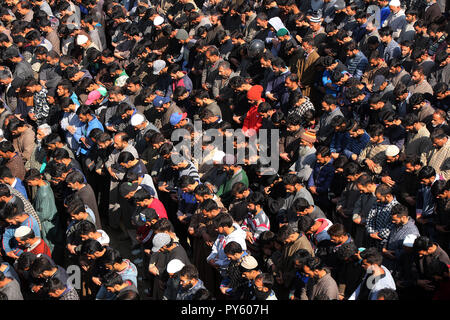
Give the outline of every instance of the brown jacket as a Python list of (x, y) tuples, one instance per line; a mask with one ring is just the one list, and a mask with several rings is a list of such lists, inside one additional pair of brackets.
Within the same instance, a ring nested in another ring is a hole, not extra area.
[(379, 66), (372, 68), (366, 71), (363, 75), (361, 79), (361, 83), (367, 85), (373, 82), (373, 80), (377, 72), (382, 68), (386, 68), (387, 66), (386, 62), (382, 61), (379, 65)]
[(310, 243), (306, 236), (302, 234), (298, 238), (297, 240), (292, 243), (285, 245), (282, 250), (282, 254), (280, 263), (277, 269), (281, 271), (284, 282), (284, 287), (289, 288), (295, 276), (296, 272), (294, 266), (294, 261), (292, 260), (294, 253), (300, 249), (304, 249), (308, 251), (314, 257), (314, 252)]
[(307, 59), (302, 59), (297, 62), (298, 71), (297, 74), (303, 87), (302, 92), (304, 96), (309, 96), (310, 90), (314, 80), (316, 76), (315, 70), (317, 61), (320, 56), (314, 49), (306, 58)]
[(16, 152), (20, 153), (24, 161), (25, 162), (29, 161), (33, 152), (35, 148), (35, 133), (31, 126), (30, 125), (26, 125), (28, 128), (18, 137), (14, 139), (13, 139), (12, 143)]
[(23, 182), (25, 175), (26, 172), (23, 159), (20, 153), (15, 153), (17, 154), (4, 165), (9, 168), (14, 176), (22, 180)]

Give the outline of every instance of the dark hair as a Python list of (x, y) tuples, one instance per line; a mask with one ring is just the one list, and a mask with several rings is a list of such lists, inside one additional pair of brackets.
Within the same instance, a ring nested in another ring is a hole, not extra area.
[(405, 206), (399, 203), (394, 206), (393, 207), (391, 211), (391, 215), (393, 216), (395, 215), (399, 217), (408, 217), (409, 215), (408, 208)]
[(324, 264), (319, 257), (310, 257), (305, 259), (304, 266), (307, 266), (311, 271), (318, 270), (323, 270), (325, 266)]
[(122, 285), (125, 281), (120, 274), (114, 271), (113, 271), (106, 273), (101, 280), (103, 285), (106, 287), (113, 287), (116, 285)]
[(211, 211), (219, 209), (219, 208), (216, 202), (212, 199), (206, 199), (206, 200), (202, 202), (199, 206), (199, 209), (202, 211), (211, 212)]
[(133, 198), (135, 202), (141, 202), (145, 200), (151, 199), (152, 197), (150, 193), (146, 190), (144, 188), (140, 188), (142, 189), (137, 190), (133, 197)]
[(430, 135), (430, 139), (433, 141), (435, 139), (442, 139), (446, 137), (447, 137), (447, 135), (443, 128), (435, 128)]
[(92, 232), (96, 232), (97, 229), (93, 223), (87, 220), (82, 220), (84, 221), (80, 221), (77, 225), (77, 231), (78, 231), (80, 235), (86, 235)]
[(296, 199), (295, 199), (291, 207), (291, 209), (295, 212), (302, 212), (307, 209), (314, 205), (309, 203), (307, 199), (303, 198), (298, 198)]
[(331, 155), (329, 146), (324, 145), (320, 145), (317, 149), (316, 151), (316, 155), (321, 155), (321, 157), (329, 157)]
[(45, 271), (51, 271), (55, 266), (51, 264), (48, 258), (44, 256), (38, 256), (33, 262), (30, 268), (30, 273), (33, 278), (39, 278), (39, 274), (40, 275)]
[(263, 206), (265, 199), (264, 195), (260, 192), (254, 192), (250, 194), (247, 200), (247, 202), (252, 204), (257, 205)]
[(9, 168), (5, 166), (1, 166), (0, 169), (0, 178), (14, 178), (14, 176)]
[(226, 227), (230, 228), (232, 227), (234, 222), (232, 216), (229, 214), (225, 213), (221, 213), (214, 219), (214, 223), (217, 228), (220, 227)]
[(206, 195), (212, 195), (212, 193), (208, 186), (205, 184), (199, 184), (194, 190), (194, 194), (195, 194), (202, 197)]
[(425, 236), (420, 236), (415, 239), (413, 247), (416, 252), (419, 251), (425, 251), (427, 250), (434, 245), (434, 242), (429, 238)]
[(370, 248), (368, 248), (360, 253), (360, 255), (363, 260), (368, 260), (366, 261), (370, 264), (376, 264), (380, 266), (381, 266), (383, 260), (383, 256), (382, 255), (376, 248), (372, 247)]
[(314, 225), (315, 224), (315, 220), (311, 217), (308, 215), (299, 217), (297, 225), (298, 225), (298, 230), (304, 233), (308, 232)]
[(418, 176), (419, 180), (425, 179), (429, 179), (435, 176), (436, 176), (436, 172), (434, 168), (430, 166), (423, 166), (418, 173)]
[(384, 288), (378, 291), (377, 299), (378, 299), (383, 296), (384, 300), (399, 300), (397, 292), (393, 289), (389, 288)]
[(390, 194), (392, 195), (392, 188), (390, 187), (386, 184), (383, 183), (378, 185), (375, 191), (375, 194), (379, 194), (383, 196)]
[(280, 228), (277, 235), (280, 241), (284, 242), (289, 236), (295, 233), (296, 233), (295, 229), (289, 225), (285, 225)]
[(383, 125), (379, 123), (375, 124), (370, 125), (367, 131), (370, 137), (377, 137), (381, 135), (383, 135), (384, 129)]
[(31, 252), (23, 252), (19, 257), (17, 260), (17, 271), (25, 271), (25, 270), (30, 268), (33, 263), (36, 259), (37, 257), (37, 255)]
[(438, 180), (434, 182), (431, 188), (431, 192), (433, 196), (434, 197), (436, 198), (437, 196), (442, 194), (446, 191), (450, 189), (450, 180), (447, 181), (443, 180)]
[(185, 188), (196, 183), (196, 181), (194, 177), (192, 176), (184, 175), (180, 177), (179, 184), (180, 188)]
[(300, 264), (304, 264), (309, 257), (311, 257), (311, 256), (310, 252), (304, 249), (300, 249), (296, 251), (293, 256), (293, 260), (294, 262), (296, 261), (302, 263)]
[(66, 182), (69, 183), (78, 183), (83, 184), (85, 183), (85, 179), (83, 174), (79, 171), (78, 170), (74, 170), (68, 174), (66, 178)]
[(165, 218), (161, 218), (154, 224), (153, 228), (154, 232), (174, 232), (174, 228), (172, 224), (169, 220)]
[(194, 265), (190, 264), (186, 265), (180, 270), (179, 275), (185, 277), (186, 277), (189, 279), (199, 279), (199, 274), (197, 269)]
[(131, 152), (126, 151), (122, 151), (119, 155), (118, 160), (117, 158), (117, 163), (121, 164), (122, 163), (128, 163), (130, 161), (134, 161), (135, 159), (135, 158)]
[(55, 292), (58, 290), (65, 290), (67, 286), (66, 285), (66, 284), (56, 277), (54, 277), (48, 279), (45, 284), (45, 288), (47, 292)]
[(232, 241), (231, 240), (224, 248), (224, 253), (227, 254), (233, 255), (237, 253), (242, 253), (243, 251), (242, 247), (238, 242)]
[(337, 223), (335, 224), (333, 224), (327, 231), (331, 238), (332, 236), (339, 237), (346, 235), (347, 233), (343, 224)]
[(22, 210), (21, 211), (17, 203), (11, 202), (6, 203), (3, 210), (3, 218), (6, 219), (12, 219), (17, 216), (20, 216), (27, 213)]
[(270, 291), (273, 287), (274, 283), (274, 278), (272, 274), (268, 273), (261, 273), (254, 279), (261, 279), (264, 287), (268, 288)]
[(89, 239), (83, 242), (81, 250), (82, 254), (82, 255), (93, 254), (96, 252), (102, 251), (104, 248), (97, 240)]
[(283, 177), (283, 183), (286, 185), (290, 185), (301, 184), (301, 180), (300, 179), (297, 175), (293, 174), (288, 174)]

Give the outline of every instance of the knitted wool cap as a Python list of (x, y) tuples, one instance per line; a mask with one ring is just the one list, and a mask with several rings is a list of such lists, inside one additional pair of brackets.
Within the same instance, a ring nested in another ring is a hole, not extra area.
[(317, 23), (321, 23), (321, 17), (319, 16), (311, 16), (309, 19), (310, 22)]
[(300, 136), (301, 139), (304, 140), (309, 143), (313, 143), (312, 144), (316, 142), (316, 133), (313, 131), (303, 131)]
[(260, 85), (254, 85), (247, 93), (247, 99), (251, 100), (255, 100), (257, 101), (261, 100), (261, 95), (263, 91), (263, 87)]

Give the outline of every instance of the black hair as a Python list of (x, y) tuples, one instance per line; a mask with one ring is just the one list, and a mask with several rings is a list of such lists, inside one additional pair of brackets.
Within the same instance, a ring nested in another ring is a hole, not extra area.
[(85, 179), (83, 174), (81, 172), (77, 170), (74, 170), (68, 174), (66, 178), (66, 182), (69, 183), (78, 183), (82, 184), (85, 183)]
[(373, 247), (370, 247), (360, 253), (360, 257), (364, 260), (368, 260), (366, 261), (370, 264), (375, 264), (381, 266), (383, 259), (381, 252), (379, 252), (377, 248)]
[(295, 199), (291, 207), (291, 209), (295, 212), (302, 212), (307, 209), (314, 205), (309, 203), (307, 199), (303, 198), (298, 198), (296, 199)]
[(333, 224), (327, 231), (327, 233), (331, 236), (329, 237), (333, 236), (338, 237), (343, 236), (347, 234), (346, 230), (343, 224), (335, 223), (337, 224)]
[(319, 257), (309, 257), (308, 259), (307, 257), (304, 263), (304, 266), (307, 266), (311, 271), (318, 270), (323, 270), (325, 267), (324, 263), (322, 261)]
[(394, 206), (393, 207), (391, 211), (391, 215), (393, 216), (395, 215), (399, 217), (407, 217), (409, 216), (409, 212), (407, 207), (402, 204), (399, 203)]
[(230, 214), (222, 213), (221, 213), (214, 219), (214, 223), (217, 228), (220, 227), (226, 227), (230, 228), (232, 227), (234, 222), (233, 219)]
[(47, 257), (42, 256), (38, 256), (33, 262), (30, 268), (30, 273), (33, 278), (39, 278), (39, 275), (46, 271), (51, 271), (51, 270), (56, 267), (51, 263)]
[(243, 251), (242, 247), (238, 242), (232, 241), (231, 240), (224, 248), (224, 253), (227, 254), (233, 255), (238, 253), (242, 253)]
[(377, 299), (378, 299), (383, 296), (384, 300), (399, 300), (398, 294), (397, 293), (394, 289), (388, 288), (384, 288), (380, 290), (379, 290), (377, 295)]
[(289, 225), (285, 225), (280, 228), (277, 235), (280, 241), (284, 242), (289, 236), (295, 233), (296, 233), (295, 229)]
[(420, 236), (416, 238), (414, 242), (413, 247), (416, 252), (419, 251), (425, 251), (427, 250), (434, 245), (434, 242), (429, 238), (425, 236)]
[(199, 274), (197, 269), (194, 265), (190, 264), (186, 265), (180, 270), (179, 275), (185, 277), (186, 277), (189, 279), (199, 279)]
[(315, 220), (311, 217), (308, 215), (304, 215), (306, 216), (300, 216), (297, 223), (298, 229), (300, 231), (304, 233), (308, 232), (313, 226), (315, 224)]
[(93, 254), (96, 252), (103, 251), (104, 248), (97, 240), (89, 239), (85, 241), (84, 241), (82, 245), (81, 251), (82, 255)]
[(436, 172), (434, 168), (430, 166), (425, 166), (421, 168), (418, 174), (419, 181), (420, 180), (425, 179), (429, 179), (435, 176), (436, 176)]

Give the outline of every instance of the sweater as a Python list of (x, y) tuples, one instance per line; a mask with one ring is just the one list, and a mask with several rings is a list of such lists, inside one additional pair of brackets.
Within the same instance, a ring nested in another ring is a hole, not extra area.
[(233, 223), (234, 231), (228, 235), (219, 234), (212, 247), (211, 252), (206, 259), (207, 261), (214, 260), (219, 267), (223, 269), (227, 267), (230, 261), (229, 260), (224, 252), (225, 246), (230, 242), (235, 242), (239, 243), (244, 251), (247, 250), (246, 241), (246, 234), (237, 223)]
[(268, 217), (265, 212), (262, 210), (255, 215), (249, 214), (248, 219), (244, 220), (242, 228), (245, 232), (246, 230), (250, 231), (253, 235), (253, 239), (255, 240), (259, 238), (260, 234), (266, 231), (270, 231), (270, 221)]
[(390, 203), (384, 204), (376, 202), (370, 211), (367, 220), (366, 229), (369, 234), (378, 233), (378, 236), (384, 240), (388, 238), (391, 230), (393, 229), (394, 225), (392, 222), (392, 216), (391, 214), (392, 208), (396, 205), (400, 203), (394, 198)]
[(339, 300), (339, 294), (338, 287), (335, 280), (332, 278), (331, 274), (327, 271), (326, 275), (319, 279), (314, 278), (309, 280), (305, 288), (303, 294), (302, 292), (301, 300)]
[(34, 231), (36, 237), (41, 237), (40, 228), (39, 230), (39, 225), (34, 217), (29, 215), (20, 225), (11, 225), (5, 228), (3, 235), (2, 244), (3, 250), (7, 253), (12, 251), (15, 255), (20, 256), (23, 252), (23, 250), (19, 248), (17, 241), (15, 239), (14, 234), (17, 228), (21, 226), (26, 226), (30, 228)]
[(335, 171), (333, 164), (333, 158), (327, 164), (321, 165), (317, 161), (313, 168), (313, 172), (310, 177), (308, 183), (308, 187), (315, 186), (318, 194), (327, 194), (330, 186), (333, 180), (334, 175)]

